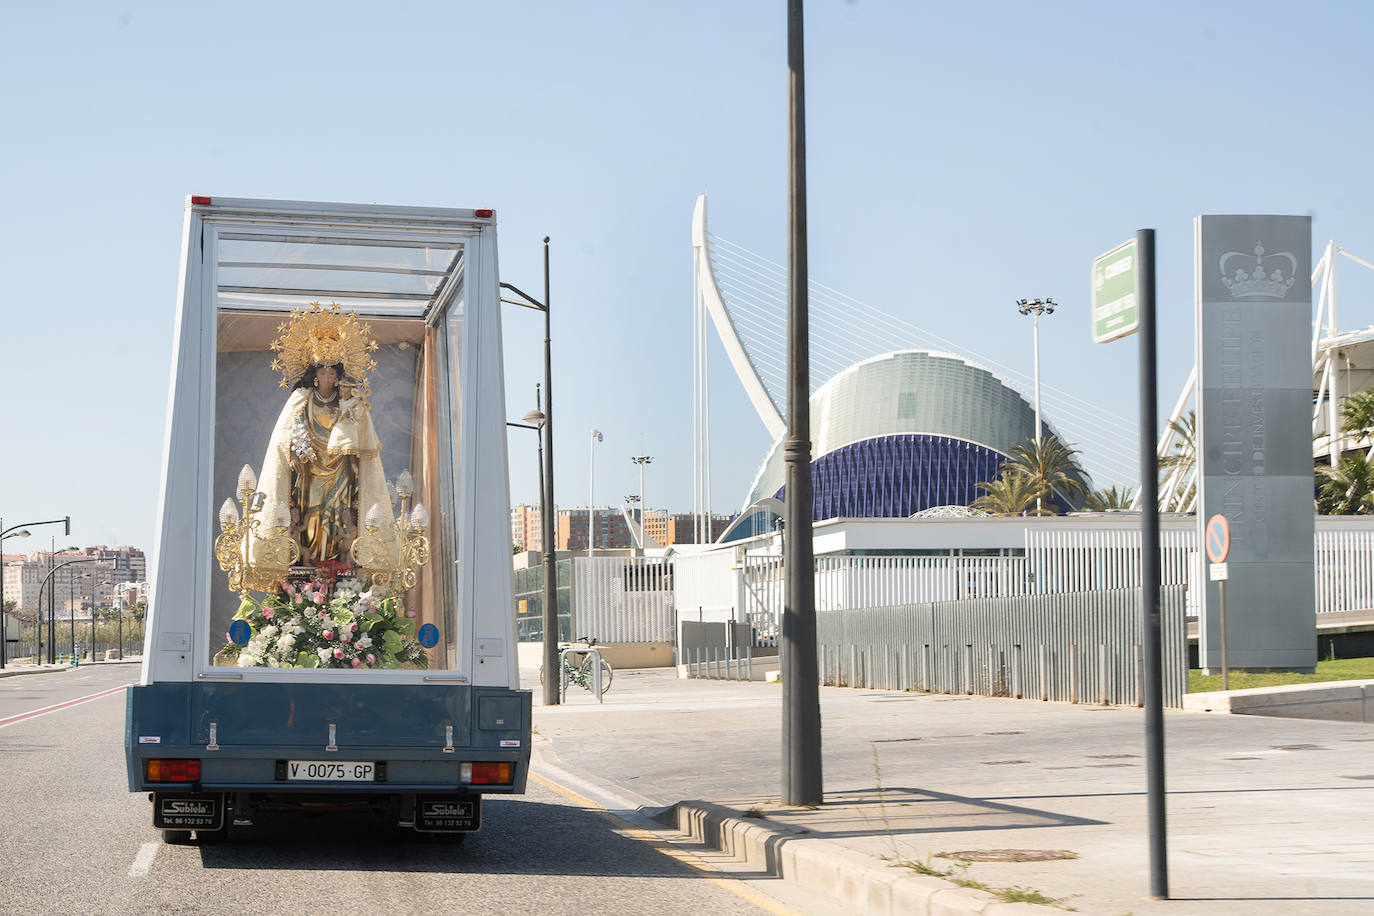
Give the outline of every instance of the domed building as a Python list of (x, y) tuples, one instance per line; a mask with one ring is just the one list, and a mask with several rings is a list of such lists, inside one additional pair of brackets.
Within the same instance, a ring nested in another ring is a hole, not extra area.
[[(975, 484), (995, 479), (1013, 447), (1035, 438), (1035, 410), (1029, 400), (996, 373), (954, 355), (909, 349), (860, 361), (829, 380), (811, 396), (813, 518), (905, 517), (936, 506), (967, 505), (985, 493)], [(782, 438), (775, 442), (753, 482), (745, 507), (767, 497), (782, 499), (785, 480)], [(1051, 497), (1061, 512), (1069, 507), (1060, 494)], [(1046, 422), (1043, 435), (1058, 435)]]

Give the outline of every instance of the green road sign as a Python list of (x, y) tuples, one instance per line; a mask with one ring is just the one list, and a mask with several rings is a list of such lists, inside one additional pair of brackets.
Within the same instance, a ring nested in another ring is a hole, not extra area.
[(1138, 261), (1136, 242), (1134, 238), (1093, 260), (1091, 311), (1093, 342), (1100, 343), (1111, 341), (1134, 333), (1139, 327), (1139, 312), (1137, 290)]

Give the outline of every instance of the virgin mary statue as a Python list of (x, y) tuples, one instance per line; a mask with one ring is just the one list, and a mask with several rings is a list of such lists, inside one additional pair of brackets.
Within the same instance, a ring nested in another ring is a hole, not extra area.
[[(380, 444), (370, 415), (366, 372), (377, 367), (369, 354), (378, 345), (367, 337), (369, 326), (358, 324), (356, 313), (342, 313), (337, 303), (327, 307), (312, 302), (309, 309), (294, 311), (289, 321), (278, 326), (279, 337), (271, 344), (276, 356), (271, 367), (283, 374), (281, 385), (291, 390), (270, 435), (258, 484), (270, 514), (283, 505), (290, 516), (290, 534), (300, 551), (300, 564), (319, 568), (330, 579), (352, 566), (352, 548), (360, 520), (369, 516), (369, 525), (379, 521), (386, 527), (370, 534), (381, 542), (386, 557), (373, 557), (372, 563), (394, 565), (399, 556), (399, 543), (380, 454)], [(386, 511), (368, 513), (376, 505)]]

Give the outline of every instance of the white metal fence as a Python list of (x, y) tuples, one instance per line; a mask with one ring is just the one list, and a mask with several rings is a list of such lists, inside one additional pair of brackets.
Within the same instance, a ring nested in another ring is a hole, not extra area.
[(673, 584), (674, 568), (673, 561), (652, 557), (575, 557), (573, 565), (572, 637), (591, 636), (603, 643), (639, 642), (676, 642), (676, 618)]
[[(821, 680), (826, 684), (1122, 705), (1143, 703), (1140, 590), (1128, 588), (1078, 593), (971, 599), (896, 606), (848, 609), (817, 614)], [(1183, 588), (1174, 584), (1161, 590), (1163, 687), (1165, 704), (1178, 707), (1186, 690), (1187, 666)]]

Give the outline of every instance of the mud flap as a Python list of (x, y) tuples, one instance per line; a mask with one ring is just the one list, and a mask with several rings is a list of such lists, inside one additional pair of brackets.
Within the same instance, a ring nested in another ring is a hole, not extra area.
[(218, 830), (224, 825), (224, 793), (180, 794), (159, 794), (155, 796), (153, 804), (153, 823), (156, 828), (178, 830)]
[(418, 795), (415, 800), (414, 827), (418, 832), (472, 832), (480, 829), (481, 811), (481, 795)]

